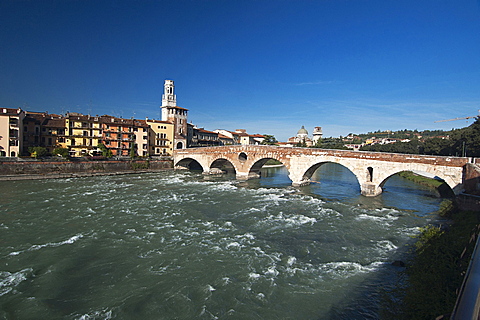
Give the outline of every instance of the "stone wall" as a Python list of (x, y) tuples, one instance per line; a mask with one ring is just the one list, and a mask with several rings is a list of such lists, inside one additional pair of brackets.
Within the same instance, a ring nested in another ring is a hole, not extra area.
[(79, 173), (107, 173), (142, 170), (142, 171), (172, 169), (172, 160), (128, 160), (124, 161), (118, 160), (116, 161), (34, 161), (0, 162), (0, 176), (23, 175), (43, 175), (56, 174)]
[(468, 164), (465, 166), (464, 175), (464, 183), (465, 191), (466, 193), (480, 195), (480, 165), (476, 164)]

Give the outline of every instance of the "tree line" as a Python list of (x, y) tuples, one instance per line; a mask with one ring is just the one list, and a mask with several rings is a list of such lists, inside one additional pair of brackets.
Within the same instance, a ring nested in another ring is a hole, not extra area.
[(447, 156), (457, 156), (480, 157), (480, 117), (477, 117), (475, 122), (467, 127), (444, 132), (443, 137), (429, 137), (421, 139), (414, 135), (409, 142), (399, 142), (388, 144), (384, 144), (366, 145), (360, 148), (361, 151), (373, 151), (398, 153), (436, 155)]

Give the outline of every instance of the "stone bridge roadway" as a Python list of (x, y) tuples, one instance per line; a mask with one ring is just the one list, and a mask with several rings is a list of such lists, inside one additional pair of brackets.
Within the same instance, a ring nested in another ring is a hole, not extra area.
[(309, 185), (310, 179), (317, 168), (327, 162), (339, 164), (349, 169), (357, 178), (361, 188), (361, 193), (366, 196), (376, 196), (382, 192), (382, 187), (390, 176), (403, 171), (411, 171), (433, 175), (444, 180), (450, 187), (456, 195), (463, 191), (464, 166), (471, 162), (472, 158), (416, 155), (342, 150), (254, 145), (228, 146), (179, 149), (174, 151), (174, 164), (176, 169), (183, 168), (191, 169), (195, 166), (200, 166), (205, 174), (215, 173), (220, 170), (234, 172), (238, 179), (247, 179), (259, 177), (261, 167), (270, 159), (275, 159), (282, 162), (288, 171), (293, 186)]

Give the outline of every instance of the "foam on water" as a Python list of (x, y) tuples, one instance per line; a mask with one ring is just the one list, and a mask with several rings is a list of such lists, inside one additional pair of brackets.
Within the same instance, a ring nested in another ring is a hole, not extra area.
[(98, 311), (92, 311), (86, 314), (81, 315), (76, 317), (75, 319), (80, 320), (94, 320), (92, 319), (99, 320), (108, 320), (113, 318), (113, 314), (112, 310), (106, 309)]
[(30, 277), (32, 277), (33, 273), (33, 268), (27, 268), (20, 271), (12, 273), (7, 271), (0, 271), (0, 296), (7, 294), (15, 290), (15, 289), (21, 282), (25, 281)]
[(80, 239), (84, 237), (83, 234), (78, 234), (64, 241), (48, 243), (39, 245), (33, 245), (27, 249), (19, 251), (11, 252), (9, 255), (13, 256), (18, 255), (25, 252), (32, 251), (41, 250), (39, 249), (50, 247), (58, 247), (63, 245), (72, 244)]

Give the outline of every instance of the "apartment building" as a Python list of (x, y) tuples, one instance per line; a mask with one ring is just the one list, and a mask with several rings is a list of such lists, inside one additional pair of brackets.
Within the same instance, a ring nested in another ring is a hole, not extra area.
[(148, 145), (148, 126), (145, 121), (133, 119), (126, 119), (105, 115), (100, 117), (101, 131), (101, 141), (107, 149), (111, 150), (113, 156), (130, 156), (131, 151), (138, 156), (147, 156), (149, 148)]
[(199, 147), (218, 146), (224, 144), (220, 137), (219, 133), (206, 130), (203, 128), (198, 128), (192, 124), (188, 124), (188, 147)]
[(0, 108), (0, 156), (4, 156), (13, 157), (19, 156), (22, 152), (23, 146), (23, 132), (22, 128), (23, 124), (23, 120), (25, 116), (25, 112), (19, 108), (19, 109), (4, 108)]
[(71, 156), (79, 156), (94, 155), (99, 153), (98, 145), (102, 138), (102, 131), (100, 117), (97, 116), (93, 117), (89, 115), (85, 115), (78, 113), (69, 113), (64, 117), (65, 121), (66, 136), (65, 139), (65, 147), (69, 148)]
[(175, 139), (174, 138), (175, 131), (174, 124), (168, 121), (152, 120), (147, 119), (146, 122), (149, 128), (149, 144), (150, 146), (149, 151), (149, 155), (154, 156), (171, 156), (173, 153)]

